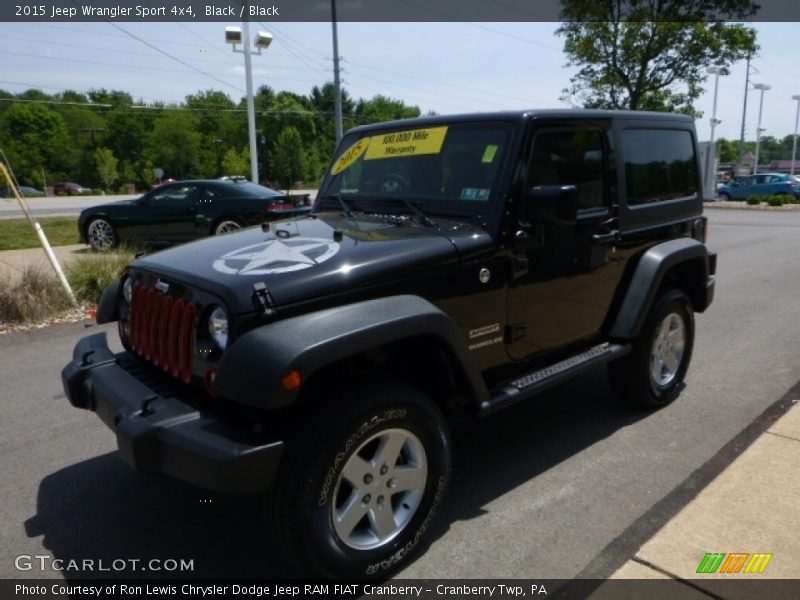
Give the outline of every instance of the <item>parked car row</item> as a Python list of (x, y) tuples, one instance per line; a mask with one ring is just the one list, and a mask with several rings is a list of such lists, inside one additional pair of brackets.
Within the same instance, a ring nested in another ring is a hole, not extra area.
[[(35, 188), (28, 186), (19, 186), (18, 189), (21, 196), (26, 197), (34, 197), (45, 196), (44, 192)], [(10, 187), (8, 186), (0, 188), (0, 197), (6, 198), (10, 198), (14, 197), (14, 194)]]
[[(53, 195), (62, 196), (86, 195), (92, 192), (91, 188), (86, 188), (77, 183), (69, 182), (57, 182), (52, 185)], [(18, 188), (22, 197), (40, 197), (46, 195), (44, 191), (28, 186), (19, 186)], [(0, 197), (13, 197), (13, 193), (10, 187), (6, 186), (0, 189)]]
[(735, 182), (718, 187), (718, 195), (720, 200), (745, 200), (752, 195), (764, 196), (784, 194), (791, 195), (800, 201), (800, 177), (778, 173), (764, 173), (743, 178)]
[(108, 251), (123, 241), (151, 245), (169, 245), (188, 241), (211, 235), (219, 235), (264, 222), (298, 215), (310, 211), (311, 205), (308, 195), (287, 195), (263, 186), (240, 180), (188, 180), (164, 184), (136, 199), (109, 203), (88, 208), (81, 212), (78, 222), (80, 240), (98, 251)]

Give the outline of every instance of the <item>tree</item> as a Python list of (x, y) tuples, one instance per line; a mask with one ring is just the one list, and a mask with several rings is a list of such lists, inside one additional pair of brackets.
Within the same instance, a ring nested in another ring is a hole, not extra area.
[[(327, 82), (322, 87), (314, 86), (311, 91), (310, 96), (311, 109), (315, 111), (316, 129), (319, 135), (315, 146), (319, 156), (329, 157), (333, 154), (336, 145), (335, 132), (335, 87), (333, 83)], [(341, 103), (343, 119), (343, 128), (345, 132), (356, 124), (354, 116), (356, 103), (350, 96), (346, 89), (342, 88), (341, 93)]]
[(303, 178), (307, 168), (300, 134), (294, 127), (287, 127), (278, 134), (270, 159), (272, 177), (278, 181), (285, 189), (290, 189), (295, 182)]
[(148, 161), (146, 154), (147, 142), (158, 112), (151, 110), (133, 110), (121, 108), (110, 111), (106, 116), (106, 130), (103, 137), (103, 146), (109, 148), (120, 161), (121, 165), (120, 171), (124, 182), (133, 182), (139, 187), (148, 187), (154, 180), (152, 160)]
[(65, 178), (72, 170), (74, 163), (74, 147), (63, 119), (59, 113), (42, 104), (12, 104), (3, 114), (0, 124), (0, 137), (3, 141), (3, 147), (14, 170), (21, 183), (26, 184), (40, 183), (41, 174), (43, 170), (53, 179)]
[(235, 175), (250, 175), (250, 157), (249, 148), (244, 148), (240, 153), (234, 148), (228, 148), (222, 161), (222, 170), (224, 175), (232, 176)]
[(126, 92), (115, 90), (108, 90), (101, 88), (102, 89), (89, 91), (88, 95), (92, 102), (100, 104), (110, 104), (114, 106), (129, 106), (133, 104), (132, 97)]
[(419, 117), (421, 113), (419, 107), (406, 105), (403, 101), (394, 99), (381, 95), (376, 95), (370, 100), (359, 100), (355, 110), (356, 117), (360, 123), (372, 123), (409, 118)]
[(196, 120), (191, 113), (180, 110), (168, 110), (156, 119), (149, 140), (149, 152), (147, 156), (156, 166), (163, 168), (167, 176), (179, 179), (202, 176), (200, 162), (202, 136), (198, 133)]
[(119, 177), (117, 169), (118, 164), (118, 160), (110, 149), (106, 148), (100, 148), (95, 151), (94, 156), (95, 162), (100, 180), (103, 184), (104, 190), (108, 190)]
[(722, 163), (733, 163), (738, 162), (738, 142), (730, 141), (724, 138), (720, 138), (718, 141), (719, 147), (719, 161)]
[(556, 32), (565, 38), (564, 50), (571, 66), (578, 66), (579, 70), (571, 79), (571, 86), (563, 91), (565, 97), (588, 108), (676, 111), (699, 116), (692, 106), (702, 92), (702, 85), (708, 77), (706, 68), (712, 65), (725, 67), (757, 50), (755, 30), (740, 24), (728, 24), (726, 20), (741, 20), (755, 13), (751, 0), (579, 0), (563, 0), (562, 17), (565, 21)]

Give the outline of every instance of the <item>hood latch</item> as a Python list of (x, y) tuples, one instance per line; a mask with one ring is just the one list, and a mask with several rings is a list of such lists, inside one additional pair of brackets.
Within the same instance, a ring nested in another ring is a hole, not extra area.
[(277, 312), (275, 309), (271, 308), (273, 301), (264, 282), (255, 282), (253, 285), (253, 298), (255, 302), (262, 310), (262, 314), (266, 317), (273, 317)]

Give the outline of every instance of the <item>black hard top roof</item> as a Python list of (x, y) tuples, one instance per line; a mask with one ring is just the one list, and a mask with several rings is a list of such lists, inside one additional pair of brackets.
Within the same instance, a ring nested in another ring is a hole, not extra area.
[(448, 123), (491, 121), (520, 121), (539, 117), (551, 119), (597, 119), (654, 120), (677, 121), (683, 123), (693, 123), (695, 118), (683, 114), (663, 112), (589, 109), (531, 109), (488, 112), (482, 112), (448, 115), (439, 115), (377, 123), (359, 126), (351, 129), (347, 133), (357, 133), (378, 129), (382, 130), (399, 127), (407, 128)]

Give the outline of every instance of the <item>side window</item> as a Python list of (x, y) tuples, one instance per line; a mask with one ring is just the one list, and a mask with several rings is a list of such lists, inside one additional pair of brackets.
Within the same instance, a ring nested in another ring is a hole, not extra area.
[(219, 191), (212, 189), (208, 187), (202, 187), (198, 195), (199, 200), (206, 202), (209, 202), (215, 199), (223, 197)]
[(605, 178), (603, 134), (596, 130), (545, 130), (536, 134), (533, 144), (528, 175), (528, 189), (536, 186), (553, 185), (575, 185), (578, 192), (578, 209), (596, 208), (605, 206)]
[(163, 207), (172, 206), (184, 206), (190, 204), (195, 198), (197, 186), (173, 186), (159, 190), (150, 196), (150, 201), (153, 206), (159, 206)]
[(622, 132), (622, 147), (625, 160), (626, 188), (629, 205), (638, 205), (694, 196), (698, 193), (697, 184), (697, 164), (691, 135), (688, 131), (676, 130), (627, 130)]

